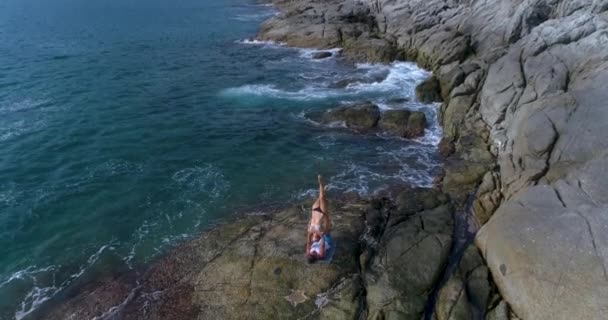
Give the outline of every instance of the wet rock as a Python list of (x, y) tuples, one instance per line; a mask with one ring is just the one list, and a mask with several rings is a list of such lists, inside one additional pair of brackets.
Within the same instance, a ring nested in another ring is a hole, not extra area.
[(404, 97), (400, 97), (398, 98), (392, 98), (387, 101), (390, 104), (402, 104), (406, 103), (410, 101), (410, 98)]
[(337, 81), (329, 85), (330, 88), (337, 88), (341, 89), (349, 87), (350, 85), (378, 83), (384, 81), (389, 73), (381, 72), (379, 73), (375, 73), (364, 77), (356, 78), (348, 78)]
[(438, 146), (439, 152), (444, 158), (446, 158), (455, 152), (455, 148), (454, 141), (451, 139), (445, 137), (443, 138), (442, 138)]
[(416, 97), (420, 102), (424, 103), (428, 103), (439, 102), (443, 101), (441, 95), (441, 91), (440, 87), (439, 82), (436, 77), (432, 76), (421, 83), (417, 86), (415, 91), (416, 93)]
[(426, 117), (424, 113), (419, 111), (399, 110), (388, 110), (383, 113), (378, 124), (380, 128), (392, 134), (406, 138), (415, 138), (424, 135), (424, 131), (426, 126)]
[(323, 59), (331, 57), (333, 54), (331, 52), (327, 51), (320, 51), (322, 52), (317, 52), (312, 55), (312, 58), (315, 59)]
[(380, 110), (375, 104), (368, 102), (334, 108), (330, 110), (323, 115), (323, 121), (326, 123), (333, 123), (337, 122), (344, 123), (349, 128), (358, 131), (368, 131), (375, 128), (380, 118)]

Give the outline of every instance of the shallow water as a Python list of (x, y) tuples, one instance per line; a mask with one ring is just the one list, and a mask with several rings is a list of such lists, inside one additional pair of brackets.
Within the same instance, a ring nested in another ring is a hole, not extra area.
[[(439, 163), (435, 147), (441, 134), (435, 118), (437, 105), (422, 105), (413, 100), (414, 86), (430, 74), (409, 63), (351, 65), (335, 58), (318, 61), (310, 59), (314, 50), (293, 49), (276, 44), (245, 40), (254, 36), (260, 22), (274, 14), (273, 8), (246, 0), (169, 1), (155, 0), (82, 0), (7, 0), (0, 3), (0, 319), (21, 318), (63, 288), (89, 274), (120, 268), (133, 268), (151, 261), (170, 245), (188, 237), (217, 220), (227, 217), (246, 206), (304, 199), (315, 194), (316, 173), (322, 173), (329, 182), (330, 195), (351, 192), (371, 194), (395, 184), (430, 185)], [(379, 135), (356, 135), (346, 130), (321, 126), (305, 116), (343, 103), (372, 100), (385, 109), (400, 108), (423, 110), (431, 121), (425, 137), (412, 141)], [(332, 84), (345, 79), (354, 79), (346, 88), (337, 88)]]

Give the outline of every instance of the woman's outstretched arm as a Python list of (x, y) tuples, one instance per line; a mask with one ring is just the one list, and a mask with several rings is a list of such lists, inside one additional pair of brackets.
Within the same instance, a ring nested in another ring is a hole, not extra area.
[(310, 253), (311, 244), (310, 241), (311, 237), (311, 233), (307, 233), (307, 237), (306, 250), (306, 255), (308, 256)]
[(322, 236), (321, 239), (321, 246), (320, 255), (320, 259), (324, 259), (325, 257), (325, 236)]

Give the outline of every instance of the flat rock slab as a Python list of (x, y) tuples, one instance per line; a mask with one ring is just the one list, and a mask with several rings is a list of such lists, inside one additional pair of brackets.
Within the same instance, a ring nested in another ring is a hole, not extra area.
[(350, 314), (357, 311), (358, 301), (350, 299), (347, 307), (336, 305), (334, 300), (346, 294), (335, 287), (349, 287), (355, 296), (360, 290), (353, 291), (358, 285), (358, 264), (359, 236), (364, 232), (364, 222), (361, 209), (356, 206), (336, 207), (331, 210), (333, 226), (332, 235), (338, 247), (331, 263), (308, 264), (304, 254), (307, 224), (310, 215), (309, 206), (294, 207), (274, 214), (245, 217), (207, 232), (197, 238), (182, 245), (153, 265), (137, 286), (122, 283), (120, 279), (110, 279), (84, 289), (78, 294), (44, 316), (47, 319), (66, 319), (69, 315), (78, 320), (102, 315), (115, 306), (114, 312), (123, 319), (251, 319), (253, 314), (258, 319), (282, 318), (287, 319), (301, 318), (319, 314), (320, 307), (334, 305), (333, 315), (344, 309)]
[(330, 205), (329, 211), (332, 221), (332, 235), (336, 248), (332, 262), (308, 264), (304, 255), (307, 223), (310, 217), (310, 204), (298, 205), (270, 214), (245, 215), (234, 221), (217, 227), (179, 246), (155, 263), (136, 281), (127, 281), (128, 277), (120, 276), (103, 279), (74, 290), (63, 301), (50, 304), (35, 318), (50, 319), (89, 319), (93, 318), (134, 319), (359, 319), (379, 319), (395, 317), (402, 319), (420, 319), (428, 295), (440, 276), (449, 253), (453, 228), (452, 210), (445, 195), (430, 189), (415, 188), (404, 191), (395, 202), (385, 198)]

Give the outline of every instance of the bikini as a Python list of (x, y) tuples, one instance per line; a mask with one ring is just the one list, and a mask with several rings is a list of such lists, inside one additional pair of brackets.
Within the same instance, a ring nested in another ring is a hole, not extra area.
[[(313, 224), (311, 223), (309, 228), (309, 232), (315, 232), (321, 234), (322, 234), (321, 229), (321, 225), (319, 224)], [(321, 207), (317, 207), (312, 209), (314, 211), (320, 212), (321, 214), (326, 215), (320, 208)]]

